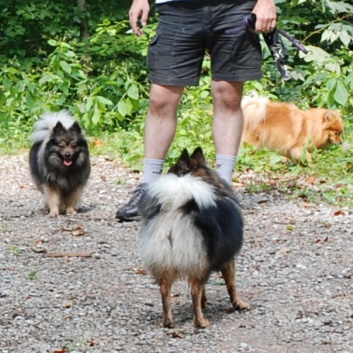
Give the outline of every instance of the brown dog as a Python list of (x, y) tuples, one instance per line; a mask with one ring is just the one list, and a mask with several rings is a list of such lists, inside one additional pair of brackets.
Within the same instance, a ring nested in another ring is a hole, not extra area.
[(279, 151), (286, 156), (295, 159), (306, 157), (310, 159), (310, 156), (303, 155), (304, 148), (322, 148), (330, 143), (337, 144), (342, 143), (341, 135), (344, 129), (343, 125), (342, 118), (339, 112), (321, 108), (315, 108), (304, 111), (299, 109), (296, 105), (290, 103), (278, 102), (272, 102), (268, 98), (254, 95), (243, 97), (242, 106), (244, 117), (244, 128), (242, 137), (242, 141), (258, 147), (265, 147)]

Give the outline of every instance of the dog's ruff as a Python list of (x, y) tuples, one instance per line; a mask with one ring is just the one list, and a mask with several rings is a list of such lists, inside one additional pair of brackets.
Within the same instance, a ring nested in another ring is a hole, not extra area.
[(31, 137), (33, 143), (40, 142), (48, 139), (52, 131), (56, 124), (60, 121), (63, 125), (65, 129), (69, 129), (73, 125), (75, 121), (67, 110), (62, 110), (58, 112), (48, 112), (44, 113), (38, 121), (34, 125), (34, 132)]
[(181, 178), (173, 174), (167, 174), (160, 177), (158, 181), (152, 184), (148, 190), (149, 196), (152, 200), (156, 200), (161, 205), (160, 214), (150, 221), (142, 231), (141, 236), (141, 252), (143, 259), (143, 265), (153, 274), (158, 274), (163, 272), (166, 268), (177, 272), (177, 277), (185, 277), (189, 275), (197, 276), (202, 272), (207, 265), (207, 252), (205, 248), (202, 235), (198, 229), (194, 226), (192, 218), (186, 216), (179, 210), (181, 206), (194, 199), (200, 209), (216, 205), (214, 200), (215, 196), (213, 187), (200, 179), (187, 174)]

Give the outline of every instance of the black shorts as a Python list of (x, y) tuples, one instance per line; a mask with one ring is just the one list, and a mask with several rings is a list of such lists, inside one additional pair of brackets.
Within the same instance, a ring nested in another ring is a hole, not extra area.
[(261, 48), (258, 35), (248, 30), (245, 25), (244, 18), (251, 13), (257, 0), (191, 0), (189, 1), (176, 1), (164, 3), (156, 6), (160, 16), (156, 36), (151, 40), (147, 61), (150, 71), (149, 78), (152, 83), (175, 86), (189, 86), (198, 85), (204, 56), (206, 51), (210, 54), (212, 79), (233, 82), (241, 82), (258, 79), (262, 77), (261, 67), (262, 63)]

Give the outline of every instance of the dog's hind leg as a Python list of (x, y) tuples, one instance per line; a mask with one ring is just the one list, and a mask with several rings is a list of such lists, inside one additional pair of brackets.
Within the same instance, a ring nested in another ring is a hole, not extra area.
[(195, 326), (201, 328), (205, 328), (210, 325), (209, 324), (208, 320), (205, 319), (202, 312), (202, 305), (205, 298), (204, 286), (204, 282), (197, 278), (189, 278), (189, 282), (191, 285), (191, 294), (193, 307), (194, 321)]
[(228, 293), (230, 297), (230, 300), (235, 310), (243, 310), (250, 309), (250, 305), (247, 303), (241, 300), (236, 290), (235, 268), (235, 262), (233, 258), (232, 260), (231, 260), (225, 264), (221, 272), (224, 279), (226, 283)]
[(160, 287), (160, 291), (162, 299), (163, 313), (162, 321), (163, 327), (172, 328), (174, 327), (174, 322), (172, 310), (171, 297), (171, 291), (172, 283), (168, 278), (167, 276), (162, 276), (159, 282)]
[(201, 302), (201, 308), (205, 308), (207, 303), (207, 299), (205, 285), (203, 288)]

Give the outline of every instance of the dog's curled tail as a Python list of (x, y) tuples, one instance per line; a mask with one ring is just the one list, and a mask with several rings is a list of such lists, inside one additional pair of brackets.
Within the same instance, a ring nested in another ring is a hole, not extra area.
[(67, 110), (62, 110), (58, 112), (47, 112), (43, 114), (40, 118), (34, 125), (34, 132), (31, 138), (34, 144), (35, 143), (43, 141), (49, 137), (52, 130), (59, 120), (65, 128), (68, 129), (72, 126), (75, 121)]
[(255, 92), (252, 91), (249, 95), (243, 97), (241, 105), (243, 113), (244, 119), (244, 129), (252, 130), (258, 125), (266, 119), (267, 113), (267, 105), (269, 101), (269, 98), (260, 96)]

